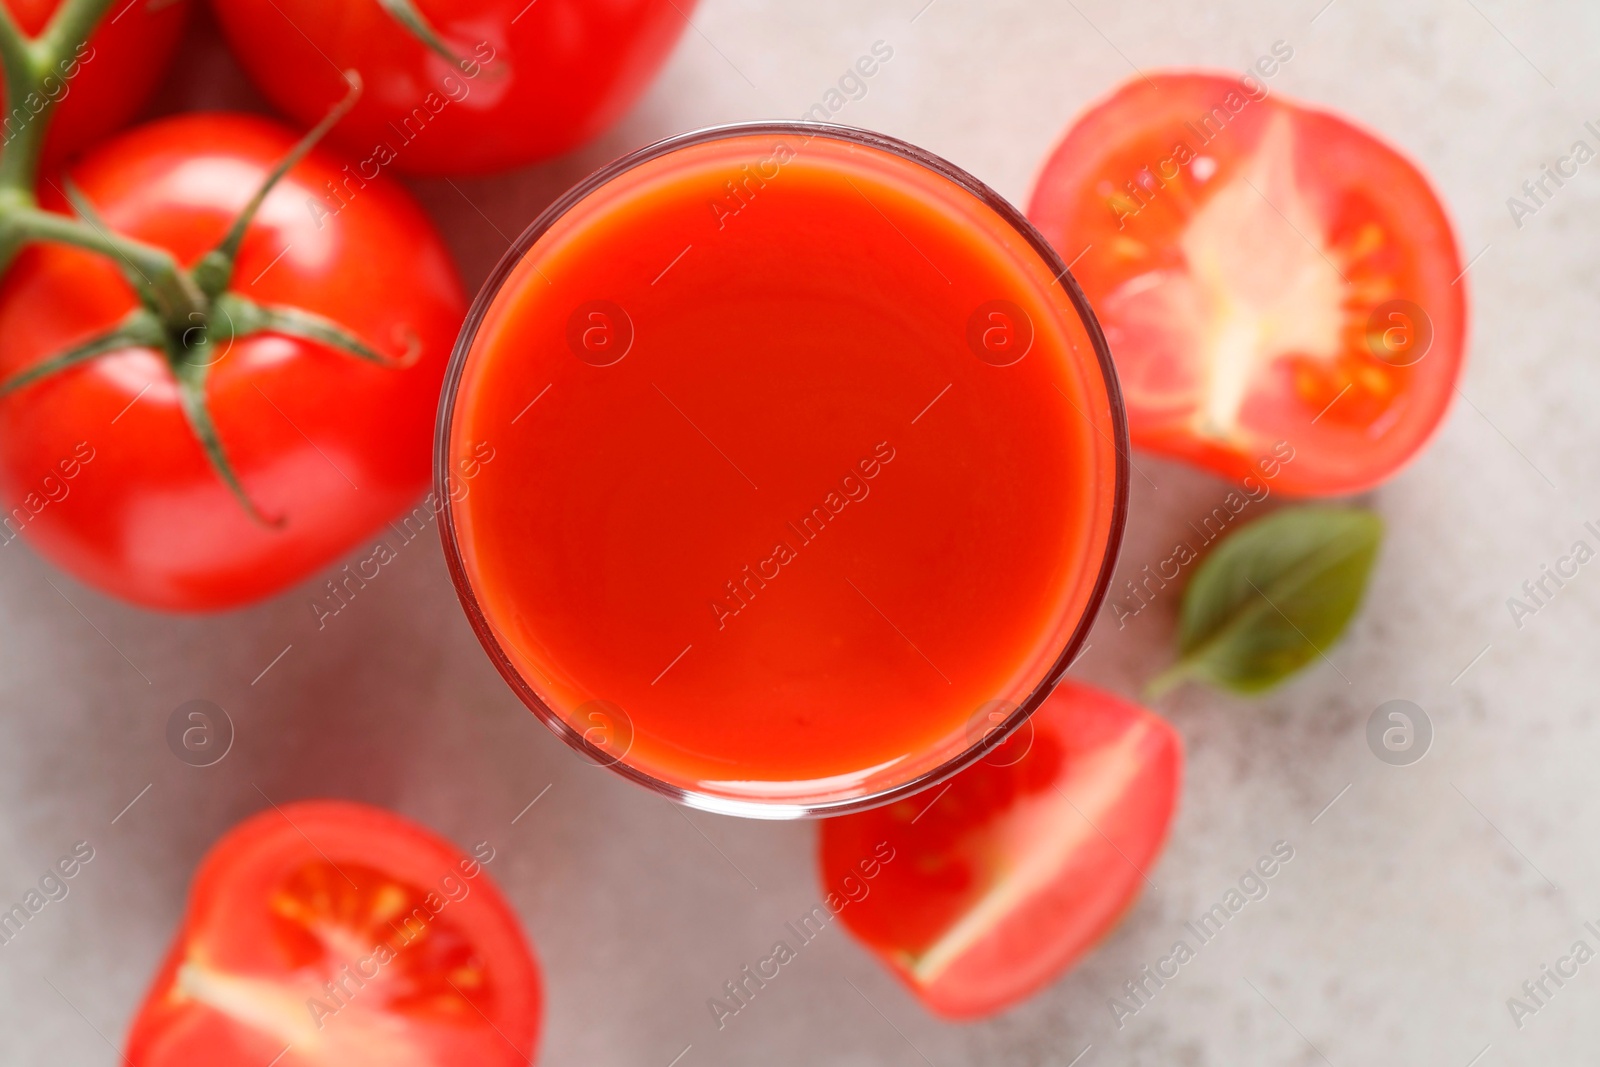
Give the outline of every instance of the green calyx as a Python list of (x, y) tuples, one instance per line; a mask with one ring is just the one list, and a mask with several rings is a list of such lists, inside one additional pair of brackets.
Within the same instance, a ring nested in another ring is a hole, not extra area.
[(242, 239), (270, 191), (354, 105), (361, 88), (358, 76), (349, 72), (347, 95), (284, 156), (264, 180), (218, 244), (185, 270), (167, 252), (112, 232), (83, 192), (67, 181), (62, 190), (77, 219), (22, 203), (9, 209), (0, 194), (0, 249), (5, 249), (8, 231), (19, 245), (31, 240), (50, 240), (96, 251), (114, 262), (140, 304), (109, 328), (0, 382), (0, 398), (10, 395), (78, 365), (109, 354), (134, 348), (153, 349), (162, 355), (177, 384), (185, 418), (216, 474), (255, 520), (267, 526), (282, 526), (282, 517), (268, 517), (247, 495), (224, 448), (205, 398), (209, 371), (228, 355), (236, 339), (264, 332), (307, 340), (358, 359), (389, 367), (408, 366), (419, 356), (419, 343), (412, 337), (403, 357), (385, 356), (339, 323), (303, 309), (258, 303), (230, 290)]

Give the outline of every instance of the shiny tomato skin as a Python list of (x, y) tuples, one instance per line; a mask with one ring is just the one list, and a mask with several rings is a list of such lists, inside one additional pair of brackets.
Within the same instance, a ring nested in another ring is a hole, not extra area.
[[(77, 63), (52, 73), (56, 80), (43, 85), (47, 94), (54, 89), (59, 101), (45, 139), (45, 162), (47, 166), (64, 159), (128, 122), (137, 114), (161, 82), (188, 18), (189, 0), (155, 4), (142, 0), (132, 5), (115, 4), (93, 34)], [(26, 35), (35, 36), (42, 32), (62, 0), (2, 0)], [(0, 84), (0, 109), (15, 116)]]
[[(1443, 421), (1461, 372), (1467, 336), (1467, 284), (1451, 222), (1426, 176), (1394, 148), (1337, 114), (1269, 92), (1265, 82), (1203, 72), (1156, 72), (1122, 86), (1078, 116), (1039, 173), (1028, 215), (1069, 261), (1104, 325), (1124, 389), (1133, 444), (1234, 479), (1270, 477), (1274, 488), (1296, 496), (1335, 496), (1365, 491), (1392, 476), (1421, 451)], [(1429, 348), (1394, 351), (1387, 338), (1423, 337), (1421, 322), (1401, 301), (1420, 309), (1432, 336)], [(1241, 363), (1214, 354), (1253, 348)]]
[(1065, 680), (1027, 723), (998, 748), (945, 784), (878, 809), (827, 820), (820, 831), (821, 880), (842, 921), (934, 1014), (953, 1019), (977, 1019), (1012, 1007), (1055, 979), (1103, 937), (1135, 899), (1165, 840), (1179, 796), (1183, 763), (1182, 740), (1164, 719), (1120, 697)]
[(399, 1067), (508, 1066), (532, 1063), (543, 1018), (540, 971), (515, 914), (482, 866), (493, 859), (493, 846), (483, 842), (469, 855), (420, 826), (382, 809), (341, 801), (304, 801), (264, 810), (230, 830), (202, 861), (191, 886), (188, 907), (173, 944), (130, 1028), (125, 1055), (129, 1067)]
[[(221, 609), (260, 599), (308, 576), (416, 501), (430, 481), (432, 427), (445, 361), (464, 313), (465, 297), (447, 250), (427, 217), (398, 184), (383, 178), (369, 182), (336, 213), (322, 208), (326, 182), (342, 180), (341, 159), (317, 150), (273, 190), (243, 241), (231, 290), (261, 303), (301, 308), (338, 321), (384, 355), (403, 360), (414, 337), (419, 358), (406, 367), (377, 365), (317, 343), (266, 332), (237, 338), (210, 371), (206, 396), (223, 445), (250, 497), (276, 527), (253, 519), (214, 471), (181, 411), (176, 382), (164, 358), (151, 348), (123, 350), (68, 369), (0, 399), (0, 503), (6, 510), (3, 540), (21, 537), (52, 562), (107, 593), (150, 607), (182, 611)], [(244, 115), (194, 113), (142, 126), (98, 147), (72, 167), (71, 176), (113, 229), (168, 249), (188, 264), (212, 247), (295, 136), (276, 123)], [(8, 376), (112, 326), (137, 303), (110, 260), (60, 245), (34, 245), (24, 252), (0, 286), (0, 373)], [(47, 187), (47, 207), (64, 207)]]
[(417, 0), (416, 7), (458, 58), (472, 64), (463, 71), (427, 47), (372, 0), (213, 0), (213, 6), (239, 62), (274, 105), (301, 123), (315, 123), (345, 91), (339, 70), (358, 70), (365, 84), (364, 96), (332, 136), (369, 171), (389, 165), (416, 175), (482, 174), (526, 164), (565, 152), (606, 130), (637, 100), (687, 25), (695, 0), (537, 0)]

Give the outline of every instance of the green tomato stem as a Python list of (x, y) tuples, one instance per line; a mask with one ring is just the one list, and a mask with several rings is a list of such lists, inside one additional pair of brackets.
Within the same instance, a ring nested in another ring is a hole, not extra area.
[(0, 210), (0, 252), (17, 250), (31, 241), (40, 240), (70, 245), (99, 253), (114, 261), (137, 290), (141, 289), (164, 321), (175, 324), (189, 321), (191, 313), (205, 309), (205, 297), (168, 251), (115, 233), (95, 223), (34, 207), (13, 206), (8, 210)]
[(259, 186), (243, 210), (238, 213), (223, 240), (197, 264), (194, 270), (196, 284), (207, 297), (214, 298), (220, 295), (231, 281), (239, 248), (246, 232), (266, 198), (282, 177), (306, 157), (326, 135), (354, 106), (362, 93), (362, 81), (354, 70), (344, 72), (348, 88), (345, 96), (332, 107), (320, 122), (306, 132), (291, 150), (278, 163)]
[(32, 90), (34, 78), (34, 61), (31, 41), (23, 34), (8, 6), (0, 3), (0, 62), (3, 66), (8, 108), (13, 108)]
[(105, 15), (114, 0), (63, 0), (53, 17), (35, 43), (42, 49), (41, 68), (46, 72), (75, 57), (80, 46), (86, 43)]
[(93, 224), (37, 209), (36, 189), (42, 147), (56, 104), (65, 94), (50, 94), (45, 79), (70, 77), (85, 45), (114, 0), (63, 0), (43, 32), (36, 39), (25, 36), (7, 6), (0, 2), (0, 58), (6, 94), (6, 114), (0, 117), (0, 134), (5, 138), (0, 154), (0, 276), (4, 273), (21, 249), (33, 240), (57, 241), (98, 252), (144, 276), (159, 303), (169, 302), (175, 315), (183, 315), (192, 301), (193, 289), (169, 254)]
[[(24, 189), (31, 193), (37, 178), (40, 150), (57, 102), (66, 94), (50, 94), (45, 79), (68, 77), (68, 69), (77, 62), (81, 49), (110, 6), (113, 0), (64, 0), (41, 35), (32, 39), (27, 38), (8, 11), (0, 21), (0, 61), (4, 64), (6, 89), (5, 146), (0, 155), (0, 188)], [(22, 120), (13, 127), (12, 120), (21, 112)]]

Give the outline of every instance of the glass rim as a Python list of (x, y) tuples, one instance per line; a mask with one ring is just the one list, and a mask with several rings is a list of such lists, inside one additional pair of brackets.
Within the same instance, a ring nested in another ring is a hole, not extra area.
[[(435, 435), (433, 489), (439, 510), (441, 545), (456, 593), (471, 626), (493, 664), (524, 705), (586, 761), (607, 768), (671, 801), (691, 808), (725, 815), (770, 820), (817, 818), (873, 809), (938, 785), (986, 756), (1029, 720), (1073, 665), (1104, 604), (1119, 557), (1128, 513), (1131, 470), (1129, 429), (1122, 392), (1108, 343), (1089, 301), (1060, 255), (1019, 209), (969, 172), (924, 149), (886, 134), (830, 123), (786, 120), (731, 123), (698, 128), (651, 143), (598, 168), (544, 208), (502, 255), (473, 300), (457, 338), (441, 388)], [(1019, 234), (1055, 274), (1054, 284), (1066, 292), (1094, 350), (1110, 409), (1115, 478), (1110, 518), (1100, 568), (1081, 614), (1060, 653), (1036, 685), (1003, 722), (947, 760), (906, 781), (863, 795), (816, 801), (770, 801), (698, 791), (655, 776), (592, 744), (535, 692), (512, 663), (482, 609), (463, 562), (449, 490), (450, 439), (459, 387), (471, 348), (493, 301), (530, 248), (575, 206), (620, 175), (679, 150), (741, 136), (771, 134), (829, 138), (884, 151), (932, 171), (977, 198)]]

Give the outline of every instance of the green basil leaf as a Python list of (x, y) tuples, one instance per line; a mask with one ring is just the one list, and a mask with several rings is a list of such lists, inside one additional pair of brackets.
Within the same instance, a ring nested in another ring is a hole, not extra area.
[(1361, 602), (1382, 537), (1382, 521), (1372, 512), (1353, 508), (1306, 506), (1283, 509), (1240, 528), (1220, 542), (1197, 569), (1184, 594), (1179, 625), (1180, 661), (1149, 684), (1147, 695), (1157, 695), (1186, 680), (1197, 680), (1243, 693), (1261, 692), (1278, 684), (1314, 660), (1325, 659), (1326, 650), (1340, 638)]

